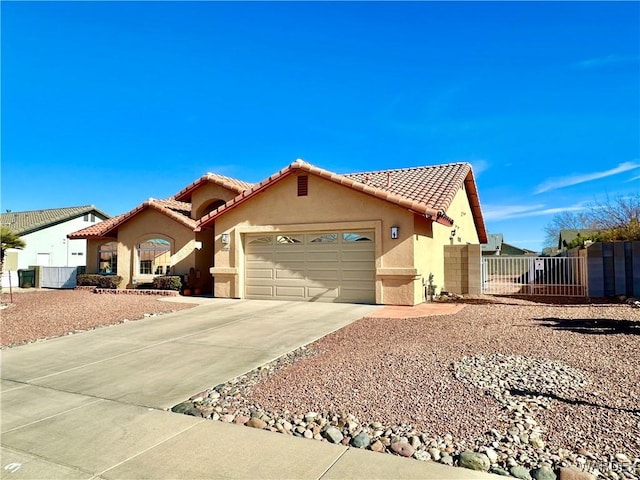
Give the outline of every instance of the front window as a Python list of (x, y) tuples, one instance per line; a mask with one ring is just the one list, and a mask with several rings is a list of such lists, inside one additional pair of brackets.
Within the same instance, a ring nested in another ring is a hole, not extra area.
[(171, 250), (169, 241), (163, 239), (155, 238), (140, 243), (137, 248), (138, 252), (139, 274), (144, 275), (160, 275), (170, 271)]
[(99, 252), (99, 272), (102, 274), (117, 274), (117, 242), (110, 242), (101, 246)]

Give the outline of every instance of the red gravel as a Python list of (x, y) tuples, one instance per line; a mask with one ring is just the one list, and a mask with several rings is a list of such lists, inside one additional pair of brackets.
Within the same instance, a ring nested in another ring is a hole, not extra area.
[(287, 410), (303, 413), (308, 411), (353, 413), (363, 422), (379, 421), (386, 425), (408, 423), (418, 430), (440, 437), (450, 432), (456, 438), (471, 443), (492, 427), (501, 427), (500, 404), (473, 387), (456, 380), (452, 374), (452, 364), (465, 356), (497, 353), (553, 359), (585, 372), (591, 384), (580, 395), (579, 404), (554, 401), (554, 409), (535, 417), (544, 429), (544, 437), (550, 444), (571, 450), (581, 447), (604, 453), (611, 450), (639, 456), (640, 450), (640, 310), (624, 305), (547, 305), (515, 300), (513, 304), (469, 304), (458, 314), (405, 320), (395, 319), (362, 319), (312, 344), (318, 354), (301, 360), (277, 373), (246, 393), (247, 401), (277, 411)]
[[(13, 294), (13, 303), (0, 311), (0, 328), (1, 336), (0, 343), (2, 347), (26, 343), (45, 338), (60, 336), (69, 332), (87, 330), (102, 326), (120, 323), (126, 320), (135, 320), (143, 318), (144, 314), (165, 313), (190, 308), (195, 305), (176, 302), (159, 301), (158, 297), (152, 296), (95, 294), (89, 291), (71, 290), (33, 290)], [(2, 305), (9, 303), (9, 294), (2, 293)]]

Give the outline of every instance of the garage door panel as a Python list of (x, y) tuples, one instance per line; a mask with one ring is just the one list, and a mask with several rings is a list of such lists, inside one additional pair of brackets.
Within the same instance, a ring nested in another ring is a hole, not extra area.
[(247, 295), (258, 297), (262, 297), (269, 298), (273, 297), (274, 293), (274, 289), (273, 286), (265, 286), (251, 285), (247, 285)]
[(350, 251), (342, 251), (340, 258), (341, 262), (357, 261), (362, 262), (373, 262), (375, 259), (375, 255), (374, 251), (356, 250), (352, 250)]
[(264, 262), (269, 263), (274, 261), (274, 256), (273, 252), (269, 252), (261, 253), (252, 252), (246, 254), (245, 257), (246, 262), (250, 263), (251, 262)]
[(324, 251), (315, 250), (307, 252), (306, 262), (314, 263), (337, 262), (340, 260), (340, 254), (338, 250), (332, 251)]
[(257, 268), (247, 268), (247, 277), (254, 279), (273, 279), (273, 270), (268, 268), (261, 269)]
[(280, 297), (288, 297), (301, 299), (305, 298), (305, 286), (281, 286), (275, 285), (275, 296)]
[(305, 279), (304, 267), (303, 263), (299, 270), (293, 269), (295, 268), (290, 269), (286, 269), (276, 268), (275, 271), (275, 278), (284, 280), (295, 279)]
[(313, 298), (332, 298), (334, 299), (339, 297), (340, 288), (334, 287), (336, 288), (313, 287), (308, 287), (307, 292), (308, 297)]
[(274, 259), (276, 263), (286, 264), (290, 262), (300, 262), (304, 263), (305, 259), (305, 251), (276, 251), (275, 254)]
[(319, 280), (340, 281), (340, 272), (336, 269), (308, 269), (306, 277), (311, 281)]

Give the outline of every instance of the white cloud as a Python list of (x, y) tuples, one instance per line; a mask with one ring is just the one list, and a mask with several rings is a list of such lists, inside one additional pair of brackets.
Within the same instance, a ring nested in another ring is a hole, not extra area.
[(595, 68), (607, 65), (631, 62), (637, 61), (640, 57), (636, 56), (610, 55), (603, 57), (597, 57), (589, 59), (574, 63), (573, 66), (584, 69)]
[(483, 209), (483, 216), (485, 220), (497, 221), (511, 219), (528, 217), (552, 215), (569, 211), (579, 211), (585, 209), (585, 204), (582, 202), (577, 204), (565, 207), (545, 208), (544, 204), (540, 204), (525, 206), (521, 205), (511, 206), (485, 206)]
[(636, 175), (638, 176), (635, 176), (631, 178), (624, 183), (626, 183), (634, 181), (640, 180), (640, 175)]
[(624, 162), (620, 164), (615, 168), (603, 171), (584, 174), (579, 174), (558, 178), (552, 178), (538, 185), (534, 193), (537, 194), (565, 187), (583, 183), (607, 177), (621, 173), (638, 168), (640, 168), (640, 164), (634, 162)]
[(487, 160), (483, 159), (475, 159), (477, 160), (472, 160), (468, 162), (471, 163), (473, 169), (473, 173), (476, 178), (483, 172), (487, 170), (490, 166), (489, 162)]

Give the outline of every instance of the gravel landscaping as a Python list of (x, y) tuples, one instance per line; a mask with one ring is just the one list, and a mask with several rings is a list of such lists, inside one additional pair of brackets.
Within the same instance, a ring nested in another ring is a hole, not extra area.
[(535, 301), (497, 298), (477, 300), (456, 314), (412, 319), (363, 319), (252, 372), (198, 394), (174, 407), (174, 411), (305, 437), (409, 457), (485, 470), (525, 479), (590, 478), (587, 474), (615, 479), (640, 479), (640, 311), (626, 304), (548, 304)]
[(0, 314), (0, 343), (2, 347), (18, 345), (42, 339), (49, 338), (109, 325), (140, 319), (146, 316), (167, 313), (193, 307), (193, 304), (179, 303), (179, 297), (173, 302), (160, 301), (155, 296), (97, 295), (90, 291), (74, 290), (40, 290), (32, 289), (13, 294), (12, 303), (8, 293), (3, 293), (1, 300), (3, 307)]

